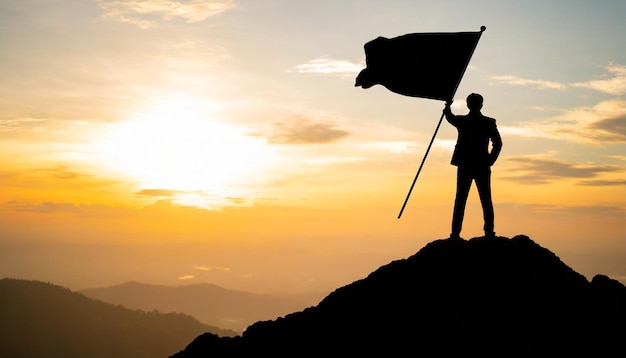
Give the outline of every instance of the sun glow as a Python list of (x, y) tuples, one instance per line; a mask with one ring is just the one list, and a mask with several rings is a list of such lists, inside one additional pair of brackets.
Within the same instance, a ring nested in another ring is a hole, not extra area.
[(250, 186), (262, 179), (264, 171), (268, 169), (274, 158), (269, 146), (262, 140), (245, 134), (245, 129), (216, 121), (216, 107), (203, 101), (186, 98), (176, 98), (151, 105), (149, 110), (134, 114), (131, 118), (114, 124), (99, 136), (104, 139), (96, 146), (102, 155), (105, 166), (138, 183), (137, 193), (141, 196), (156, 198), (168, 198), (179, 204), (206, 207), (213, 207), (229, 204), (245, 204), (251, 200)]

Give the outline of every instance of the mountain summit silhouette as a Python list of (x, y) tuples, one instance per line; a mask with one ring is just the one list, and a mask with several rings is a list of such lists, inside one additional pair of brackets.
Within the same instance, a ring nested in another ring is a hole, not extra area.
[(504, 357), (557, 356), (626, 357), (626, 286), (601, 274), (590, 281), (567, 266), (554, 254), (521, 234), (512, 238), (475, 238), (468, 241), (447, 239), (431, 242), (413, 256), (386, 264), (365, 278), (338, 289), (321, 301), (318, 305), (273, 321), (256, 322), (239, 337), (221, 337), (208, 333), (199, 336), (173, 358), (224, 357), (256, 355), (279, 357), (318, 356), (405, 356), (500, 356)]

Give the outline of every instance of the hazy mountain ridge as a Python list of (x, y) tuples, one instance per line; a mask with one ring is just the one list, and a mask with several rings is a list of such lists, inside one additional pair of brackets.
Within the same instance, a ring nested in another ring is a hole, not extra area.
[(96, 358), (114, 357), (118, 358), (165, 357), (179, 350), (187, 344), (190, 339), (204, 332), (210, 332), (225, 336), (234, 335), (234, 332), (220, 329), (202, 324), (194, 318), (183, 314), (151, 312), (132, 310), (93, 299), (65, 288), (41, 282), (5, 278), (0, 281), (0, 357), (18, 358), (23, 357), (85, 357)]
[(403, 356), (407, 353), (420, 356), (567, 356), (626, 357), (626, 286), (603, 275), (596, 275), (591, 282), (563, 263), (555, 254), (522, 235), (513, 238), (477, 238), (467, 241), (439, 240), (431, 243), (409, 258), (395, 261), (378, 269), (366, 278), (336, 290), (316, 306), (273, 321), (258, 322), (247, 329), (241, 337), (227, 338), (209, 334), (201, 335), (173, 358), (183, 358), (258, 355), (285, 356), (361, 355), (378, 356)]
[(119, 304), (127, 308), (149, 310), (156, 309), (162, 312), (181, 312), (192, 316), (204, 323), (226, 329), (230, 329), (240, 333), (251, 324), (258, 321), (274, 319), (316, 304), (323, 296), (316, 300), (314, 295), (298, 296), (300, 299), (282, 297), (231, 290), (212, 284), (195, 284), (176, 286), (151, 285), (134, 282), (129, 282), (120, 285), (82, 290), (81, 292), (87, 296), (114, 304)]

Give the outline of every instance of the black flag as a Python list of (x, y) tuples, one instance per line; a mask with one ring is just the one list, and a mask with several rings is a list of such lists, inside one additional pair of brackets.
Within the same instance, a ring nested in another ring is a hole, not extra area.
[(356, 79), (355, 86), (366, 88), (379, 84), (394, 92), (402, 95), (447, 101), (452, 99), (480, 37), (484, 27), (478, 32), (438, 33), (414, 33), (392, 38), (379, 37), (365, 44), (366, 63), (367, 67), (360, 72)]

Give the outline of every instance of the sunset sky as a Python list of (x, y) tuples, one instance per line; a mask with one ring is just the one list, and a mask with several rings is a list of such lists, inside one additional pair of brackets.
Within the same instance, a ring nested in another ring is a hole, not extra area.
[[(378, 85), (366, 90), (354, 87), (355, 76), (366, 65), (363, 44), (379, 36), (394, 37), (408, 33), (477, 31), (487, 26), (456, 94), (453, 112), (466, 113), (465, 96), (476, 91), (485, 97), (483, 113), (496, 119), (505, 144), (492, 176), (496, 234), (509, 237), (523, 233), (589, 278), (600, 272), (626, 283), (626, 4), (623, 0), (487, 1), (349, 0), (0, 0), (0, 276), (47, 281), (75, 289), (117, 284), (128, 281), (173, 285), (209, 282), (229, 288), (263, 293), (329, 291), (361, 278), (390, 261), (409, 257), (430, 241), (449, 237), (457, 171), (449, 163), (456, 136), (455, 128), (443, 124), (401, 219), (396, 218), (442, 111), (444, 102), (400, 96)], [(482, 235), (482, 215), (475, 186), (470, 194), (462, 236), (467, 239)]]

